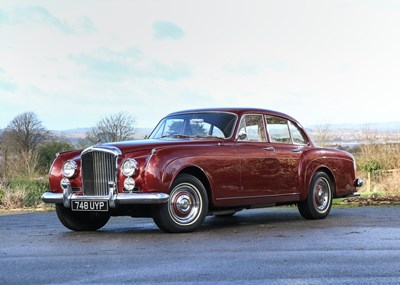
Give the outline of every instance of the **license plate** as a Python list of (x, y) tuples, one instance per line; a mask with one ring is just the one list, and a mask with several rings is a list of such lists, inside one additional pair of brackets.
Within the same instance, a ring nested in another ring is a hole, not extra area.
[(108, 201), (78, 201), (74, 200), (72, 201), (72, 205), (71, 207), (73, 211), (108, 211)]

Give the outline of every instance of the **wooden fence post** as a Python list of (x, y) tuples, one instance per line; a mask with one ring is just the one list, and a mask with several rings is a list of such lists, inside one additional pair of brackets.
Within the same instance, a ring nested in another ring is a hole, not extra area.
[(371, 172), (368, 172), (367, 183), (367, 192), (370, 193), (371, 191)]

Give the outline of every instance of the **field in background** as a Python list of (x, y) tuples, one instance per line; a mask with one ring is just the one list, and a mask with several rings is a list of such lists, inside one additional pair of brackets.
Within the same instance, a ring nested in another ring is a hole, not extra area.
[[(392, 131), (377, 131), (366, 128), (359, 130), (333, 130), (326, 126), (308, 129), (315, 143), (323, 147), (343, 149), (353, 154), (357, 163), (358, 176), (364, 180), (364, 185), (360, 190), (364, 197), (379, 197), (382, 199), (395, 197), (400, 198), (400, 132)], [(28, 160), (32, 162), (32, 157), (24, 159), (19, 158), (20, 164), (12, 165), (8, 170), (7, 175), (0, 178), (0, 208), (9, 209), (28, 207), (44, 207), (40, 199), (43, 192), (48, 191), (47, 171), (54, 154), (51, 155), (47, 162), (41, 168), (42, 163), (37, 159), (33, 159), (38, 164), (26, 166)], [(75, 132), (72, 139), (79, 137)], [(28, 169), (29, 171), (20, 172), (21, 169)], [(68, 133), (63, 134), (68, 140)], [(0, 165), (4, 159), (0, 157)], [(8, 160), (14, 160), (9, 157)]]

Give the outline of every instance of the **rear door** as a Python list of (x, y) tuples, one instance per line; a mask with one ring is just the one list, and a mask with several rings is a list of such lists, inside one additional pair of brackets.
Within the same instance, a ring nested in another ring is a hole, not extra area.
[(306, 137), (300, 127), (291, 121), (277, 116), (269, 115), (265, 116), (267, 124), (267, 131), (269, 144), (274, 150), (277, 165), (279, 169), (278, 173), (274, 178), (273, 182), (274, 194), (290, 194), (294, 194), (299, 192), (299, 165), (302, 154), (306, 148), (308, 143)]

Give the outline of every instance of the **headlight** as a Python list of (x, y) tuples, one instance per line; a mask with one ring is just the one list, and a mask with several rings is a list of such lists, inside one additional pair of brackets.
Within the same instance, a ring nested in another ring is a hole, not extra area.
[(124, 161), (122, 165), (122, 173), (127, 177), (133, 176), (134, 175), (137, 168), (137, 162), (135, 159), (129, 158)]
[(124, 186), (125, 190), (130, 191), (132, 191), (134, 189), (135, 185), (135, 180), (133, 178), (129, 177), (127, 178), (126, 178), (124, 182)]
[(77, 166), (76, 162), (72, 160), (65, 161), (62, 167), (62, 172), (64, 176), (65, 177), (70, 178), (74, 176), (76, 174)]

